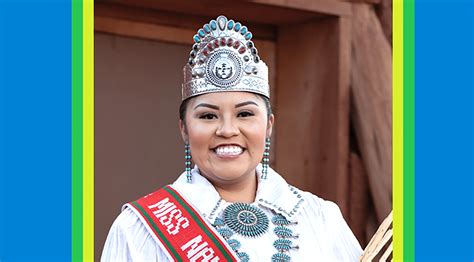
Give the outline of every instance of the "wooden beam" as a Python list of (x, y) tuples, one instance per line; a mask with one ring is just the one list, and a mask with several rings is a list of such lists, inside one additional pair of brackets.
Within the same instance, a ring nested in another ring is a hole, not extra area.
[(379, 224), (392, 209), (392, 138), (391, 134), (392, 128), (391, 110), (392, 106), (391, 87), (392, 82), (391, 53), (391, 48), (386, 39), (372, 6), (365, 4), (353, 4), (353, 21), (352, 34), (353, 38), (352, 73), (352, 89), (354, 109), (353, 115), (355, 130), (363, 161), (368, 174), (370, 187)]
[[(113, 34), (123, 36), (166, 42), (178, 44), (183, 44), (187, 45), (191, 48), (193, 42), (192, 37), (195, 33), (195, 30), (181, 28), (170, 26), (131, 21), (127, 20), (107, 17), (96, 16), (94, 19), (95, 27), (95, 31), (98, 32)], [(261, 57), (264, 61), (275, 61), (275, 43), (271, 41), (257, 39), (253, 40), (259, 51)], [(274, 73), (270, 72), (270, 84), (275, 81)], [(274, 62), (268, 67), (275, 67)]]
[(341, 1), (327, 0), (294, 0), (290, 1), (286, 0), (246, 0), (249, 2), (265, 5), (283, 7), (288, 9), (292, 9), (306, 11), (328, 15), (342, 16), (346, 16), (351, 14), (351, 9), (350, 4)]
[(185, 44), (191, 46), (193, 42), (192, 38), (195, 33), (194, 30), (179, 28), (168, 26), (145, 23), (106, 17), (99, 17), (95, 16), (95, 31), (131, 37), (175, 43), (180, 44)]
[[(94, 16), (115, 18), (137, 22), (141, 22), (149, 24), (154, 24), (163, 26), (167, 26), (193, 30), (195, 32), (205, 24), (209, 22), (210, 18), (205, 16), (193, 15), (184, 15), (167, 11), (157, 10), (150, 8), (144, 8), (113, 3), (101, 2), (95, 2), (94, 10), (96, 15)], [(276, 40), (276, 27), (271, 25), (253, 23), (245, 21), (246, 26), (252, 29), (252, 33), (256, 39)]]
[[(274, 25), (278, 25), (301, 22), (333, 15), (350, 14), (350, 5), (337, 1), (325, 0), (307, 1), (295, 0), (294, 5), (292, 1), (264, 1), (260, 2), (256, 1), (231, 1), (209, 0), (192, 1), (186, 0), (99, 0), (100, 3), (119, 4), (124, 6), (163, 11), (174, 13), (185, 19), (189, 16), (200, 16), (209, 19), (215, 18), (222, 14), (235, 20), (260, 24)], [(327, 10), (327, 13), (322, 12)]]

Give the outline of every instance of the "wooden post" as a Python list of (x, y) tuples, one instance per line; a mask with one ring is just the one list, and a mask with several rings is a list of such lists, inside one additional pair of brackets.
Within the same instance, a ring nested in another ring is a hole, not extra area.
[(391, 143), (392, 120), (391, 113), (392, 104), (391, 89), (392, 78), (391, 69), (391, 48), (385, 37), (377, 17), (371, 6), (366, 4), (353, 4), (353, 21), (352, 34), (353, 38), (352, 69), (352, 91), (355, 109), (353, 114), (355, 130), (363, 161), (368, 174), (370, 187), (379, 223), (385, 218), (392, 208), (392, 167), (391, 162), (392, 158)]

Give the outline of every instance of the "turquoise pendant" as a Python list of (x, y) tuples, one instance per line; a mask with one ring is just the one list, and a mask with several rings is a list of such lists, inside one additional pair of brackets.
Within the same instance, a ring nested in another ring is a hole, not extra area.
[(234, 203), (225, 208), (224, 213), (224, 220), (226, 225), (235, 232), (243, 236), (248, 237), (257, 237), (263, 234), (268, 230), (269, 226), (269, 221), (267, 217), (263, 211), (258, 208), (246, 203)]

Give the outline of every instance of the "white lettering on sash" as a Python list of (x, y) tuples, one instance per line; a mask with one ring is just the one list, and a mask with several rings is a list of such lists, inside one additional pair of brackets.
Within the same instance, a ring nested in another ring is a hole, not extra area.
[(193, 262), (199, 260), (205, 262), (209, 261), (214, 262), (219, 261), (219, 257), (214, 256), (214, 250), (210, 247), (208, 247), (208, 243), (206, 242), (202, 242), (202, 237), (203, 236), (199, 235), (189, 241), (180, 248), (184, 251), (187, 250), (187, 256), (189, 260)]
[(166, 198), (154, 204), (147, 207), (152, 211), (156, 218), (159, 218), (159, 222), (164, 226), (166, 226), (168, 233), (172, 235), (176, 235), (181, 228), (186, 228), (189, 226), (189, 222), (187, 218), (183, 216), (181, 210), (178, 209), (175, 204), (169, 201), (169, 198)]

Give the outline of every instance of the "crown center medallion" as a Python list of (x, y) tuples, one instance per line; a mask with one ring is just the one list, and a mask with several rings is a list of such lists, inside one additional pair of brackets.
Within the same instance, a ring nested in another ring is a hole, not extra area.
[(234, 85), (240, 80), (242, 73), (242, 63), (238, 57), (232, 52), (227, 50), (220, 50), (212, 54), (207, 65), (206, 71), (208, 80), (213, 84), (220, 87), (226, 88)]

